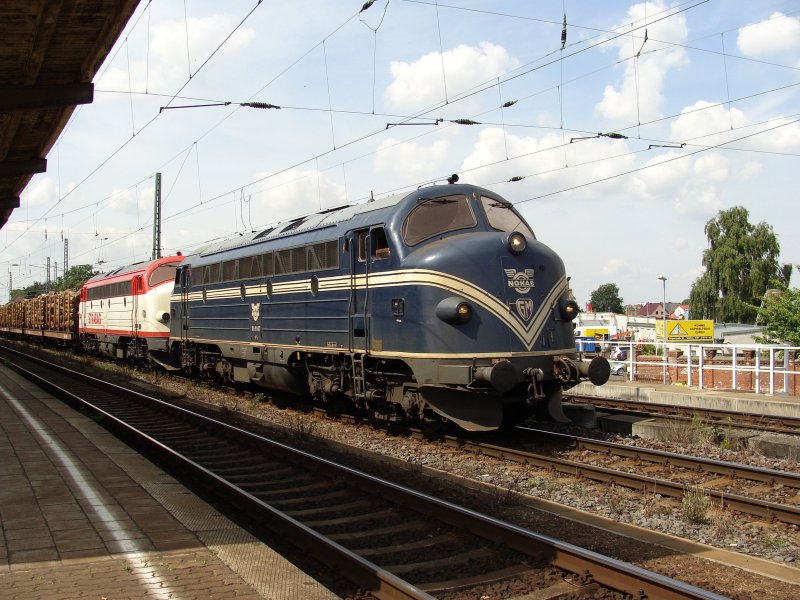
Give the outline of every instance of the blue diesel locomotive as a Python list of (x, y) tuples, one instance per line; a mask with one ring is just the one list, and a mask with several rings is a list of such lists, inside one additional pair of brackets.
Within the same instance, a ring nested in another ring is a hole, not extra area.
[(511, 204), (492, 192), (469, 184), (427, 186), (406, 194), (316, 213), (208, 247), (186, 258), (178, 268), (171, 300), (170, 339), (168, 350), (151, 355), (161, 365), (229, 383), (243, 382), (316, 398), (335, 406), (347, 402), (382, 420), (412, 419), (432, 428), (450, 420), (467, 431), (497, 430), (503, 422), (517, 422), (539, 408), (561, 420), (561, 392), (587, 378), (599, 386), (609, 378), (609, 362), (599, 357), (587, 363), (577, 360), (572, 322), (579, 308), (568, 296), (568, 281), (560, 256), (539, 241)]

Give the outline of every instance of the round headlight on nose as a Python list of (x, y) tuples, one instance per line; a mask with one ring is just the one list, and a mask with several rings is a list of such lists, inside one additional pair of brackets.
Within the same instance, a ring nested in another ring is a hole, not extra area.
[(522, 254), (527, 247), (527, 241), (525, 237), (522, 233), (518, 232), (514, 232), (509, 235), (507, 241), (507, 245), (511, 253), (518, 255)]
[(573, 300), (568, 300), (561, 305), (561, 315), (565, 320), (570, 321), (574, 320), (578, 313), (579, 309), (577, 302)]
[(456, 313), (458, 321), (462, 323), (468, 322), (472, 315), (472, 308), (470, 304), (466, 302), (461, 302), (456, 308)]
[(473, 313), (473, 309), (470, 303), (464, 299), (459, 297), (449, 297), (440, 301), (435, 310), (437, 317), (446, 323), (455, 324), (460, 324), (467, 323), (472, 317)]

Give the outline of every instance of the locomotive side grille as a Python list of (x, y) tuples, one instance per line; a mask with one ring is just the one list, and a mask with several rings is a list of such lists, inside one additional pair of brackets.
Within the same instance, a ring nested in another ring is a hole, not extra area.
[(290, 272), (304, 272), (307, 270), (306, 263), (306, 247), (300, 247), (292, 249), (292, 265), (291, 263), (292, 271)]
[(292, 253), (291, 249), (276, 251), (275, 254), (274, 269), (276, 275), (292, 273), (292, 267), (291, 263)]
[(308, 269), (312, 271), (339, 267), (338, 242), (335, 240), (314, 244), (308, 248)]

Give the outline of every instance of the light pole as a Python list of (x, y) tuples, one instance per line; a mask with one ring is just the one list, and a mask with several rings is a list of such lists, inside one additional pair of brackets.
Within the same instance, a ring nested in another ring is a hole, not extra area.
[(663, 352), (664, 356), (662, 384), (667, 384), (667, 341), (666, 318), (666, 283), (667, 277), (663, 275), (659, 275), (658, 278), (662, 283), (663, 293), (663, 308), (662, 317), (663, 327), (662, 331), (663, 339)]

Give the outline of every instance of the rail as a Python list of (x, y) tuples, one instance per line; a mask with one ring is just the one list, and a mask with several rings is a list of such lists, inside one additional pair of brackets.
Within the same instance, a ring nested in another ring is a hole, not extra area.
[[(318, 490), (322, 476), (335, 482), (335, 490), (352, 488), (358, 497), (378, 507), (389, 502), (433, 522), (439, 530), (452, 526), (456, 532), (487, 539), (528, 557), (539, 557), (549, 564), (635, 597), (721, 599), (717, 594), (478, 513), (474, 511), (333, 462), (233, 426), (141, 394), (2, 347), (3, 353), (15, 357), (9, 362), (12, 368), (67, 402), (103, 418), (104, 425), (115, 430), (151, 455), (156, 454), (181, 472), (200, 482), (254, 517), (254, 522), (265, 524), (324, 561), (380, 599), (433, 598), (424, 590), (434, 585), (430, 582), (417, 588), (388, 570), (402, 571), (394, 567), (383, 568), (317, 530), (332, 525), (332, 521), (319, 521), (321, 509), (297, 507), (284, 513), (261, 497), (277, 497), (296, 505), (301, 490)], [(341, 540), (350, 537), (349, 545), (362, 546), (362, 554), (371, 548), (363, 543), (364, 530), (351, 535), (337, 526), (332, 530)], [(415, 551), (410, 558), (412, 569), (431, 560)], [(307, 468), (312, 474), (307, 480), (294, 471)], [(391, 553), (384, 561), (398, 560)], [(59, 384), (52, 380), (67, 377)], [(331, 502), (323, 498), (329, 511)], [(410, 525), (406, 516), (403, 527)], [(349, 516), (337, 521), (353, 520)]]
[(702, 344), (665, 342), (618, 342), (577, 340), (575, 345), (578, 351), (585, 354), (602, 354), (612, 362), (612, 373), (618, 373), (630, 381), (670, 384), (678, 384), (709, 390), (744, 391), (767, 395), (783, 394), (800, 397), (800, 347), (753, 344)]

